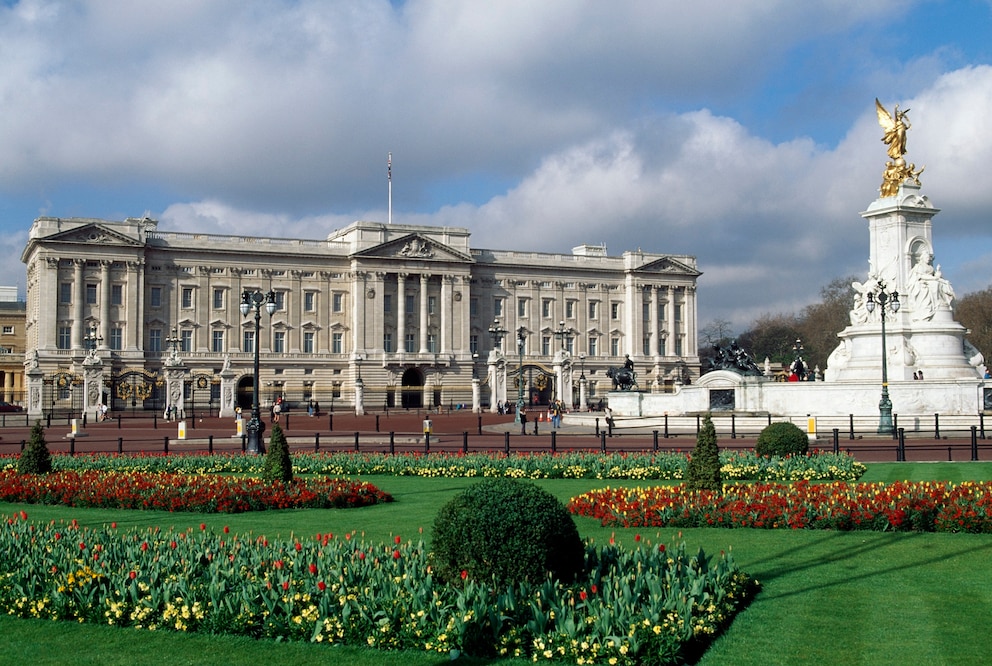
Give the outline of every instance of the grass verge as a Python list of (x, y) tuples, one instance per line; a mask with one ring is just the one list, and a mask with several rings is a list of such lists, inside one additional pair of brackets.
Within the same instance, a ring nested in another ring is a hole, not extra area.
[[(992, 536), (979, 535), (693, 529), (681, 532), (689, 546), (713, 552), (731, 547), (739, 564), (763, 583), (763, 592), (699, 661), (705, 666), (720, 664), (984, 663), (987, 627), (992, 626), (992, 581), (985, 574), (992, 551)], [(432, 654), (388, 653), (352, 648), (254, 641), (235, 638), (126, 630), (95, 626), (0, 618), (0, 635), (5, 646), (0, 663), (66, 664), (67, 646), (71, 646), (72, 664), (160, 664), (165, 653), (174, 664), (205, 664), (258, 662), (306, 664), (310, 663), (435, 665), (451, 663)], [(439, 506), (476, 480), (402, 477), (367, 477), (396, 498), (396, 503), (346, 511), (328, 510), (277, 511), (224, 516), (154, 512), (111, 511), (0, 504), (0, 515), (24, 509), (32, 520), (73, 519), (92, 526), (116, 521), (119, 528), (152, 526), (184, 528), (202, 523), (218, 531), (226, 525), (238, 532), (280, 536), (355, 531), (372, 540), (388, 540), (394, 534), (412, 538), (422, 528), (426, 539)], [(984, 463), (872, 464), (863, 481), (984, 479), (992, 477), (992, 464)], [(655, 540), (669, 540), (677, 535), (673, 530), (608, 529), (589, 519), (576, 519), (582, 537), (631, 543), (638, 532)], [(550, 480), (537, 482), (564, 501), (574, 495), (618, 481)], [(530, 662), (462, 659), (456, 663), (516, 665)]]

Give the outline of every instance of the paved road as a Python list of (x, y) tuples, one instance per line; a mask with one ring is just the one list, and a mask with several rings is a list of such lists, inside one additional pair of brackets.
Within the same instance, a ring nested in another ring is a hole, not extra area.
[[(594, 425), (570, 425), (568, 415), (562, 427), (553, 434), (548, 421), (530, 422), (525, 436), (510, 416), (457, 411), (429, 416), (424, 412), (393, 411), (359, 417), (341, 412), (310, 417), (303, 412), (291, 412), (281, 423), (292, 450), (351, 450), (385, 452), (425, 452), (423, 421), (430, 417), (434, 431), (429, 443), (429, 451), (502, 451), (521, 452), (581, 450), (632, 451), (690, 451), (695, 443), (695, 430), (691, 426), (680, 432), (669, 430), (669, 438), (648, 428), (619, 428), (610, 435), (604, 431), (606, 420), (593, 413), (586, 421)], [(77, 427), (77, 438), (70, 437), (71, 427), (65, 418), (46, 427), (45, 438), (52, 452), (95, 453), (126, 453), (241, 452), (243, 439), (237, 436), (236, 424), (232, 419), (200, 418), (186, 420), (186, 440), (179, 440), (179, 426), (156, 417), (123, 416), (119, 419)], [(906, 461), (967, 461), (973, 458), (970, 432), (948, 432), (937, 440), (933, 434), (913, 433), (906, 436)], [(838, 435), (838, 450), (849, 451), (864, 462), (897, 461), (897, 441), (870, 433), (856, 433), (853, 441), (846, 432)], [(0, 454), (16, 454), (31, 434), (25, 418), (7, 418), (0, 430)], [(719, 446), (726, 450), (753, 448), (757, 433), (718, 432)], [(992, 461), (992, 439), (976, 438), (977, 459)], [(823, 433), (814, 446), (824, 450), (833, 450), (833, 433)], [(272, 426), (267, 423), (266, 437)]]

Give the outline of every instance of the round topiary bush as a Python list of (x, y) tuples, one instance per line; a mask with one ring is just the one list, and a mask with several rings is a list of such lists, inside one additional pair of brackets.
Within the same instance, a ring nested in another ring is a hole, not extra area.
[(585, 549), (571, 515), (560, 501), (548, 492), (531, 483), (504, 478), (483, 480), (464, 491), (441, 508), (434, 522), (431, 559), (435, 572), (440, 580), (458, 583), (465, 575), (477, 580), (494, 580), (500, 586), (511, 585), (522, 581), (539, 582), (549, 575), (558, 580), (569, 582), (583, 569)]
[(807, 434), (791, 422), (777, 422), (769, 425), (762, 430), (757, 439), (755, 447), (755, 454), (763, 456), (773, 456), (804, 455), (808, 454), (809, 442)]

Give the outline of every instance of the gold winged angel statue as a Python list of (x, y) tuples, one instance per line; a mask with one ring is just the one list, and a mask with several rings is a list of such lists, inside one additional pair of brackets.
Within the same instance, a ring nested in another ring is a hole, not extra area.
[(881, 141), (888, 146), (887, 153), (891, 159), (886, 163), (886, 167), (883, 171), (883, 182), (880, 188), (880, 194), (884, 197), (896, 195), (900, 185), (908, 179), (913, 179), (916, 184), (920, 185), (919, 176), (926, 167), (916, 170), (915, 164), (907, 165), (904, 156), (906, 152), (906, 133), (911, 126), (907, 115), (909, 109), (900, 112), (898, 104), (894, 106), (893, 114), (889, 113), (876, 98), (876, 110), (879, 123), (884, 133)]

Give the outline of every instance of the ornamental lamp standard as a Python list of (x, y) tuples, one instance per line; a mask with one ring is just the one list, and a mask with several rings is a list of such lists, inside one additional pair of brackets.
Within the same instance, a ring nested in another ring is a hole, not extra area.
[(103, 342), (103, 338), (97, 331), (96, 327), (91, 327), (88, 333), (83, 337), (84, 345), (88, 352), (90, 357), (95, 357), (97, 348)]
[(884, 284), (879, 281), (877, 293), (869, 292), (867, 302), (865, 306), (869, 313), (873, 312), (877, 303), (880, 307), (881, 325), (882, 360), (882, 390), (879, 404), (880, 418), (877, 434), (893, 434), (892, 405), (888, 392), (886, 337), (886, 304), (894, 314), (900, 309), (899, 295), (897, 291), (886, 293)]
[(565, 350), (565, 342), (569, 331), (565, 328), (565, 323), (563, 320), (559, 322), (558, 328), (554, 331), (553, 335), (560, 340), (560, 349)]
[(176, 327), (173, 327), (170, 335), (166, 337), (165, 341), (169, 348), (170, 352), (174, 355), (178, 353), (178, 351), (180, 340), (178, 336), (178, 331)]
[(275, 293), (271, 290), (265, 294), (258, 290), (253, 291), (244, 290), (240, 307), (243, 317), (247, 317), (253, 309), (255, 324), (253, 374), (253, 397), (252, 414), (247, 426), (247, 445), (246, 452), (253, 454), (263, 454), (265, 450), (261, 435), (264, 429), (260, 416), (259, 396), (260, 392), (259, 375), (259, 356), (260, 318), (263, 305), (271, 318), (277, 307)]
[(514, 423), (521, 424), (521, 417), (520, 413), (524, 406), (524, 387), (523, 364), (523, 357), (526, 339), (526, 329), (522, 326), (517, 329), (518, 356), (519, 360), (518, 365), (518, 388), (517, 407), (515, 415)]
[(503, 337), (509, 332), (500, 326), (499, 318), (496, 318), (488, 330), (489, 333), (493, 339), (493, 348), (496, 349), (502, 350), (502, 343)]

